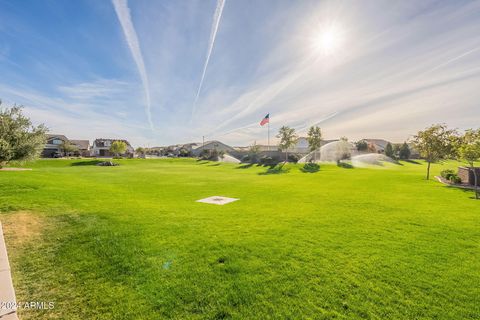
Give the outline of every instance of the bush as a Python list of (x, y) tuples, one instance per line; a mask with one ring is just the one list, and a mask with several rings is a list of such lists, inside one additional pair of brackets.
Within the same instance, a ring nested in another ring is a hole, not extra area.
[(98, 163), (95, 165), (100, 166), (117, 166), (120, 164), (116, 163), (112, 162), (113, 161), (105, 161), (103, 162)]
[(452, 175), (456, 175), (454, 171), (450, 169), (446, 169), (446, 170), (441, 171), (440, 175), (444, 178), (448, 180), (450, 180), (450, 178)]
[(272, 166), (273, 166), (279, 163), (278, 159), (267, 156), (265, 156), (260, 159), (260, 163), (261, 165)]
[(455, 184), (458, 184), (462, 182), (461, 178), (456, 174), (453, 174), (449, 176), (450, 183), (451, 182)]
[(302, 172), (307, 172), (312, 173), (316, 172), (320, 170), (320, 166), (316, 163), (305, 163), (304, 167), (302, 168), (301, 169)]
[(187, 157), (191, 156), (191, 154), (189, 150), (183, 148), (179, 150), (179, 155), (177, 156), (182, 157)]
[(250, 161), (250, 156), (248, 155), (244, 155), (241, 160), (242, 163), (249, 163)]
[(299, 155), (295, 154), (289, 154), (288, 157), (288, 162), (298, 163), (297, 162), (299, 161), (300, 157)]
[(204, 149), (206, 150), (202, 150), (200, 157), (201, 160), (218, 161), (219, 161), (219, 157), (223, 159), (224, 153), (224, 151), (219, 151), (215, 149), (211, 150)]

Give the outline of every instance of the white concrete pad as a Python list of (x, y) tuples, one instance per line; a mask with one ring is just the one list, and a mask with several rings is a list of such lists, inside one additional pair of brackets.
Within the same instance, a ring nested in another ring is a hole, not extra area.
[(0, 316), (0, 319), (3, 320), (18, 320), (18, 318), (16, 312), (12, 312), (12, 313), (2, 316)]
[(0, 262), (2, 269), (0, 272), (0, 302), (8, 304), (4, 307), (0, 308), (0, 318), (3, 319), (3, 317), (15, 311), (16, 309), (15, 303), (16, 299), (11, 277), (10, 270), (6, 248), (3, 236), (3, 232), (1, 222), (0, 225)]
[(211, 204), (222, 205), (227, 204), (238, 200), (240, 200), (235, 198), (231, 198), (220, 196), (213, 196), (211, 197), (210, 197), (198, 200), (195, 202), (199, 202)]

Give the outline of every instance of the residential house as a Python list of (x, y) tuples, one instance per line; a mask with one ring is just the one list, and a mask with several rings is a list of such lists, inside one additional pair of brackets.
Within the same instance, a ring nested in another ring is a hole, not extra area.
[[(301, 154), (305, 155), (311, 152), (307, 137), (299, 137), (294, 145), (295, 146), (288, 150), (289, 153), (294, 153)], [(339, 140), (321, 140), (320, 145), (321, 147), (329, 143), (334, 142)], [(276, 146), (276, 149), (278, 149), (278, 146)]]
[(159, 157), (165, 154), (165, 147), (148, 147), (146, 148), (145, 149), (145, 153), (146, 157)]
[(183, 157), (187, 156), (191, 156), (193, 153), (193, 149), (198, 147), (201, 146), (201, 143), (188, 143), (186, 144), (180, 144), (172, 145), (165, 147), (164, 146), (165, 151), (164, 154), (168, 156), (183, 156)]
[(74, 153), (74, 154), (79, 156), (86, 157), (90, 156), (90, 149), (89, 140), (70, 140), (69, 142), (73, 145), (79, 150), (75, 152)]
[(41, 154), (41, 157), (48, 158), (59, 157), (63, 156), (63, 151), (61, 147), (63, 144), (69, 142), (68, 138), (64, 135), (56, 134), (47, 134), (47, 141)]
[(125, 153), (120, 156), (133, 157), (134, 153), (134, 149), (133, 148), (127, 140), (119, 139), (111, 139), (99, 138), (94, 141), (90, 151), (92, 156), (99, 157), (111, 157), (115, 155), (110, 152), (110, 148), (113, 142), (118, 141), (122, 141), (127, 144), (127, 149)]
[(385, 153), (386, 146), (390, 142), (383, 139), (362, 139), (362, 140), (367, 142), (368, 146), (369, 149), (377, 153)]
[(204, 143), (205, 144), (201, 143), (190, 144), (191, 146), (191, 151), (193, 156), (198, 156), (202, 154), (203, 150), (205, 150), (214, 151), (212, 150), (222, 151), (231, 155), (236, 154), (236, 150), (232, 147), (221, 142), (220, 141), (212, 140), (213, 141), (208, 141)]
[[(62, 157), (66, 155), (73, 156), (81, 156), (86, 157), (90, 156), (90, 149), (88, 140), (69, 140), (65, 135), (55, 134), (47, 134), (47, 141), (41, 154), (41, 157), (47, 158)], [(70, 144), (77, 147), (78, 151), (72, 152), (68, 154), (64, 154), (63, 145), (65, 144)]]
[(306, 154), (310, 152), (308, 140), (306, 137), (298, 137), (295, 144), (293, 148), (289, 149), (289, 152), (294, 153), (302, 154)]
[[(258, 148), (259, 152), (270, 151), (278, 151), (279, 147), (278, 145), (262, 145), (258, 144), (256, 145)], [(251, 146), (245, 148), (247, 149), (245, 150), (249, 151), (251, 147)]]

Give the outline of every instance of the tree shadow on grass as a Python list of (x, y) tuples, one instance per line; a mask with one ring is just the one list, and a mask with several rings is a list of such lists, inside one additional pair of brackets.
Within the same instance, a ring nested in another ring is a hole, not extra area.
[(305, 173), (314, 173), (319, 171), (320, 170), (320, 166), (316, 163), (306, 163), (300, 170)]
[(242, 164), (234, 168), (237, 169), (247, 169), (253, 166), (255, 164), (251, 163), (244, 163), (246, 164)]
[(265, 172), (261, 172), (257, 174), (259, 175), (263, 175), (280, 174), (287, 173), (291, 170), (288, 168), (285, 169), (283, 168), (285, 163), (282, 163), (276, 166), (270, 166)]
[(202, 165), (207, 164), (211, 161), (203, 160), (199, 160), (201, 159), (197, 160), (197, 164)]
[(97, 160), (91, 160), (89, 161), (83, 161), (75, 162), (71, 163), (71, 166), (93, 166), (97, 165), (102, 162), (104, 162), (105, 161)]
[(407, 160), (403, 160), (403, 161), (414, 164), (421, 165), (421, 163), (417, 161), (409, 159), (405, 159)]
[[(475, 195), (476, 190), (475, 189), (472, 185), (472, 187), (464, 188), (457, 186), (459, 185), (445, 185), (443, 186), (450, 189), (454, 189), (463, 191), (464, 193), (471, 194), (471, 195), (469, 198), (469, 199), (478, 200), (480, 201), (480, 199), (477, 199)], [(479, 194), (480, 196), (480, 191)]]
[(212, 164), (207, 165), (209, 166), (218, 166), (221, 164), (219, 163), (216, 163)]
[(339, 167), (347, 169), (353, 169), (354, 167), (354, 166), (348, 163), (342, 162), (338, 162), (337, 165)]

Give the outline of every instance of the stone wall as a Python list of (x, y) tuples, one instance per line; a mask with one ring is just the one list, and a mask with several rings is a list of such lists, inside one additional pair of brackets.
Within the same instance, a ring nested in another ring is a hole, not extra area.
[[(472, 185), (474, 185), (475, 177), (472, 169), (467, 167), (459, 167), (458, 170), (458, 176), (462, 179), (462, 183), (466, 183)], [(477, 176), (477, 186), (480, 186), (480, 169), (479, 167), (475, 168), (475, 169)]]

